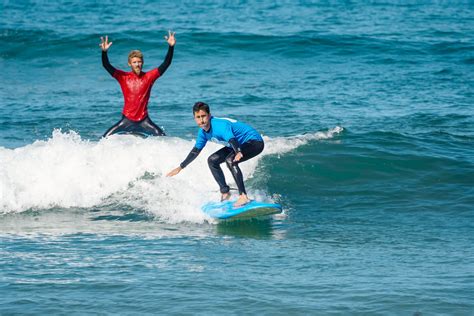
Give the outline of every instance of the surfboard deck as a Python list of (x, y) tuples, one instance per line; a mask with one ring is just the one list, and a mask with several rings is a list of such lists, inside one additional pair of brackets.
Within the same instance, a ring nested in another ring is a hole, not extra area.
[(253, 201), (248, 203), (243, 206), (235, 208), (233, 205), (236, 201), (213, 202), (209, 202), (202, 207), (202, 211), (206, 214), (213, 218), (218, 219), (246, 219), (262, 217), (283, 212), (280, 204), (265, 203), (251, 200)]

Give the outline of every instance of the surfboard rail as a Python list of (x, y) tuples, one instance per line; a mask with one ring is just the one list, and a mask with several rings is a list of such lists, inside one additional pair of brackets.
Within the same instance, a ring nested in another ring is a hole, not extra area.
[(206, 204), (202, 207), (202, 211), (209, 216), (213, 218), (222, 220), (229, 219), (247, 219), (263, 217), (272, 215), (277, 214), (282, 212), (282, 208), (280, 204), (267, 203), (255, 201), (252, 201), (240, 207), (233, 207), (234, 201), (226, 201), (222, 202), (211, 202)]

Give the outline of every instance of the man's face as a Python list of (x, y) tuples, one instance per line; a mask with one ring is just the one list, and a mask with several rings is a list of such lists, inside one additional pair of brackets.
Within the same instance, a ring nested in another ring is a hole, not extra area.
[(198, 126), (206, 131), (208, 131), (210, 128), (210, 119), (211, 115), (205, 111), (203, 110), (199, 110), (199, 111), (194, 113), (194, 118)]
[(143, 63), (142, 59), (138, 57), (134, 57), (129, 60), (129, 63), (128, 63), (134, 73), (138, 75), (140, 74), (142, 69)]

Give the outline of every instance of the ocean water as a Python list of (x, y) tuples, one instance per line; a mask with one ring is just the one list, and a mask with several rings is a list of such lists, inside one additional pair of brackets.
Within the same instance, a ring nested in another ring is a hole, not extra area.
[[(474, 7), (471, 1), (444, 2), (364, 1), (180, 1), (176, 3), (161, 1), (3, 1), (0, 5), (0, 253), (0, 314), (135, 315), (177, 314), (354, 315), (474, 315)], [(242, 165), (250, 197), (283, 204), (284, 213), (262, 220), (219, 223), (205, 217), (199, 206), (220, 196), (206, 164), (206, 157), (221, 147), (210, 143), (195, 161), (175, 178), (165, 178), (166, 172), (178, 165), (192, 148), (197, 130), (190, 110), (195, 101), (208, 102), (215, 116), (232, 117), (251, 124), (265, 137), (265, 152)], [(128, 135), (100, 139), (105, 130), (120, 119), (123, 101), (119, 86), (101, 66), (99, 36), (108, 35), (113, 42), (108, 55), (114, 67), (127, 70), (127, 53), (134, 48), (144, 51), (146, 71), (162, 63), (167, 47), (164, 37), (169, 29), (175, 31), (177, 40), (172, 66), (153, 88), (149, 106), (150, 116), (170, 137), (140, 139)]]

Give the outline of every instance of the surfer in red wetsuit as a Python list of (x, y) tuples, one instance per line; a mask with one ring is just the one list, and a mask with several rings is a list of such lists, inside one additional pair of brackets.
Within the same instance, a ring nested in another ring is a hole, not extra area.
[(152, 86), (157, 79), (163, 75), (171, 63), (173, 56), (175, 41), (175, 32), (169, 31), (165, 38), (169, 46), (167, 54), (162, 64), (158, 67), (143, 73), (142, 68), (144, 63), (143, 54), (138, 50), (131, 51), (128, 57), (128, 63), (132, 71), (128, 72), (116, 69), (109, 63), (107, 52), (113, 42), (108, 42), (108, 36), (102, 37), (99, 45), (102, 50), (102, 63), (104, 67), (120, 84), (124, 98), (124, 107), (122, 113), (122, 119), (106, 131), (103, 137), (118, 133), (133, 133), (143, 135), (165, 136), (164, 131), (149, 119), (147, 108), (150, 96)]

